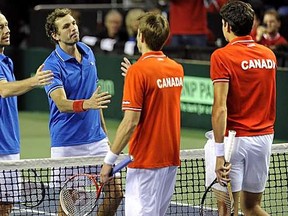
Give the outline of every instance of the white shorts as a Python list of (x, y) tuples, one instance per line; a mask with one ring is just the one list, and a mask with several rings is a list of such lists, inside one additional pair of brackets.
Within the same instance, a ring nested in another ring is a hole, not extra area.
[(176, 180), (177, 167), (173, 166), (174, 167), (169, 167), (154, 169), (142, 169), (128, 168), (127, 172), (126, 181), (125, 206), (125, 215), (128, 216), (164, 216), (166, 212), (173, 194)]
[(86, 156), (105, 156), (108, 151), (109, 151), (108, 138), (105, 138), (97, 142), (95, 142), (88, 144), (77, 145), (73, 146), (61, 147), (52, 147), (51, 150), (51, 158), (69, 157)]
[[(232, 192), (245, 191), (253, 193), (260, 193), (264, 191), (266, 183), (268, 176), (270, 159), (271, 151), (271, 147), (273, 140), (274, 134), (267, 135), (246, 137), (236, 137), (235, 140), (234, 148), (232, 152), (231, 159), (232, 168), (229, 176), (231, 180)], [(206, 133), (207, 141), (204, 148), (205, 150), (206, 183), (206, 187), (216, 178), (215, 169), (215, 165), (216, 159), (214, 151), (214, 143), (213, 132), (211, 131)]]
[[(21, 174), (15, 171), (1, 171), (0, 174), (0, 187), (1, 191), (0, 195), (1, 195), (0, 201), (3, 202), (16, 202), (19, 200), (20, 190), (21, 184), (19, 184), (21, 180), (20, 175)], [(0, 155), (0, 161), (3, 160), (7, 161), (8, 160), (20, 160), (20, 154), (12, 154), (8, 155)]]
[[(105, 138), (101, 140), (100, 141), (89, 144), (85, 144), (81, 145), (64, 147), (52, 147), (51, 150), (51, 158), (73, 157), (82, 156), (105, 156), (109, 150), (108, 138)], [(75, 168), (70, 168), (64, 167), (59, 169), (57, 168), (52, 170), (53, 174), (51, 177), (50, 187), (59, 187), (61, 182), (63, 183), (66, 179), (74, 175), (81, 173), (99, 173), (101, 169), (99, 165), (97, 169), (96, 170), (96, 165), (95, 168), (90, 166), (89, 169), (87, 167)]]

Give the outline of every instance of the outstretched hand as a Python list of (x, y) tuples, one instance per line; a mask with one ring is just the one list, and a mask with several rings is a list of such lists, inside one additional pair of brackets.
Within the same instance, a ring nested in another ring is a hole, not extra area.
[(121, 61), (121, 67), (122, 73), (121, 73), (123, 77), (124, 75), (124, 78), (127, 74), (128, 69), (131, 65), (130, 61), (125, 57), (124, 56), (122, 63)]
[(53, 78), (53, 74), (51, 70), (47, 70), (43, 71), (42, 70), (44, 66), (44, 64), (43, 64), (39, 66), (36, 73), (34, 77), (32, 77), (33, 81), (32, 85), (33, 87), (38, 86), (43, 86), (51, 84)]
[(100, 94), (100, 86), (98, 86), (96, 90), (90, 98), (84, 101), (83, 106), (83, 107), (85, 110), (92, 109), (103, 109), (108, 108), (108, 104), (109, 104), (111, 100), (110, 101), (111, 95), (107, 92), (101, 92)]

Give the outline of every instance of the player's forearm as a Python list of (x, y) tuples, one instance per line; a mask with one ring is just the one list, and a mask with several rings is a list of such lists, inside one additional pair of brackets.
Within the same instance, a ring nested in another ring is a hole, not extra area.
[(103, 111), (101, 108), (100, 110), (101, 124), (102, 128), (107, 136), (108, 136), (108, 132), (105, 121), (103, 113)]
[(27, 92), (35, 87), (33, 80), (33, 78), (30, 78), (19, 81), (7, 82), (1, 82), (0, 85), (0, 93), (1, 97), (6, 98), (6, 97), (17, 96), (21, 95)]
[(227, 115), (227, 111), (226, 107), (217, 107), (213, 106), (212, 113), (212, 125), (214, 136), (215, 142), (218, 143), (223, 143), (224, 139), (225, 132), (226, 128)]
[(65, 113), (73, 113), (84, 112), (87, 110), (83, 108), (83, 104), (85, 100), (80, 100), (82, 99), (76, 100), (72, 100), (65, 98), (59, 99), (61, 98), (55, 98), (53, 99), (59, 111)]
[(116, 154), (120, 154), (125, 147), (128, 143), (137, 125), (137, 123), (132, 121), (128, 121), (124, 118), (120, 124), (117, 130), (116, 134), (115, 139), (111, 148), (111, 151)]

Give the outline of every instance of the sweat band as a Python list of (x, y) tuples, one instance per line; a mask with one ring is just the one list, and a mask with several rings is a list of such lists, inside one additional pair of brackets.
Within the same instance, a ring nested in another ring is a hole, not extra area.
[(84, 100), (75, 100), (73, 103), (73, 111), (76, 112), (81, 112), (85, 111), (83, 108), (83, 106)]
[(215, 156), (218, 156), (216, 157), (220, 156), (224, 156), (225, 155), (224, 144), (225, 143), (216, 143), (215, 141), (214, 145), (215, 151)]
[(111, 165), (114, 165), (118, 157), (118, 155), (113, 153), (110, 149), (106, 155), (104, 159), (104, 163)]

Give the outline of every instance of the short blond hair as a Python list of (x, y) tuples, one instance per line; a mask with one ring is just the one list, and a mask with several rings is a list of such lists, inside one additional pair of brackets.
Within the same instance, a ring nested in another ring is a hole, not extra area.
[(132, 25), (133, 21), (137, 21), (139, 17), (145, 13), (145, 11), (139, 8), (134, 8), (136, 9), (132, 9), (127, 12), (125, 19), (126, 30), (129, 36), (134, 36), (135, 33), (133, 29), (132, 28), (133, 26)]
[(153, 51), (160, 51), (163, 47), (169, 36), (170, 32), (169, 24), (167, 18), (162, 15), (158, 13), (148, 12), (147, 12), (138, 18), (139, 22), (139, 32), (141, 32), (148, 47)]

